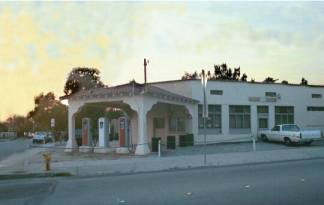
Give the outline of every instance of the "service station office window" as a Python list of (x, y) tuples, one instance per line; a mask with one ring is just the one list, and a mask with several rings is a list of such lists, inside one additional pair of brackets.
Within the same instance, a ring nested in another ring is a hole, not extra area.
[(213, 95), (223, 95), (223, 90), (210, 90), (210, 94)]
[(265, 92), (265, 96), (268, 97), (276, 97), (276, 92)]
[(292, 106), (276, 106), (275, 109), (275, 125), (286, 124), (293, 124), (294, 122), (294, 107)]
[(312, 94), (312, 98), (321, 98), (323, 96), (320, 94)]
[(185, 131), (185, 127), (186, 121), (184, 117), (171, 117), (169, 120), (169, 131), (176, 132), (183, 132)]
[(250, 131), (251, 125), (250, 126), (251, 117), (250, 110), (250, 106), (240, 105), (230, 105), (229, 108), (229, 122), (230, 132), (236, 131), (234, 130), (238, 130), (245, 131), (243, 130)]
[(308, 106), (307, 109), (307, 111), (315, 111), (316, 112), (317, 111), (324, 112), (324, 107), (320, 106)]

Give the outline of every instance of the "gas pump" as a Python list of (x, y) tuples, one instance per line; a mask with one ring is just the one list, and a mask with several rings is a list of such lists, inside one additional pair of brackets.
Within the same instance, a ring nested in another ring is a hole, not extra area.
[(98, 126), (99, 132), (98, 130), (99, 136), (99, 147), (108, 147), (109, 145), (109, 139), (108, 141), (110, 130), (109, 122), (108, 118), (103, 117), (98, 119)]
[(109, 146), (109, 140), (110, 128), (110, 124), (109, 119), (105, 117), (102, 117), (98, 119), (98, 126), (99, 142), (97, 147), (96, 147), (94, 151), (97, 153), (107, 153), (111, 151), (113, 151), (108, 148)]
[(119, 141), (120, 147), (125, 147), (126, 145), (127, 126), (128, 128), (127, 123), (127, 118), (125, 117), (120, 117), (119, 120)]
[(82, 146), (90, 146), (92, 143), (92, 138), (91, 127), (91, 123), (90, 118), (83, 118), (82, 121)]
[(130, 121), (127, 116), (123, 116), (119, 118), (119, 142), (120, 148), (117, 150), (116, 151), (120, 153), (128, 153), (131, 144), (130, 127)]
[(92, 151), (92, 140), (91, 123), (91, 119), (89, 118), (82, 118), (82, 145), (79, 150), (81, 152), (88, 152)]

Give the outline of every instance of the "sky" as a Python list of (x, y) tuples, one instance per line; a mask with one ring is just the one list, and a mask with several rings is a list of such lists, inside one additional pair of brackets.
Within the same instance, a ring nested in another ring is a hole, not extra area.
[(64, 83), (70, 70), (75, 67), (94, 67), (100, 69), (102, 80), (109, 86), (126, 83), (133, 79), (143, 83), (143, 58), (151, 60), (148, 66), (147, 75), (148, 82), (179, 79), (184, 73), (203, 69), (212, 70), (214, 64), (226, 63), (231, 67), (241, 67), (241, 73), (247, 73), (249, 81), (251, 77), (260, 82), (268, 76), (298, 84), (303, 76), (312, 84), (324, 84), (324, 3), (318, 2), (197, 2), (32, 2), (0, 2), (0, 93), (2, 97), (0, 101), (0, 121), (13, 114), (26, 115), (34, 106), (33, 98), (40, 93), (53, 91), (56, 96), (63, 96)]

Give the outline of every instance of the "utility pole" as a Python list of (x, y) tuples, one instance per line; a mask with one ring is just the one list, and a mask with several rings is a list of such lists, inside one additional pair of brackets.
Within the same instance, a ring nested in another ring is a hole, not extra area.
[(148, 83), (147, 82), (147, 73), (146, 75), (147, 71), (146, 73), (146, 68), (149, 62), (149, 59), (148, 61), (145, 57), (144, 60), (144, 84)]
[(208, 116), (207, 110), (206, 95), (206, 87), (207, 83), (205, 71), (203, 69), (202, 72), (202, 80), (203, 96), (203, 116), (204, 132), (204, 164), (205, 166), (207, 162), (206, 149), (206, 120)]

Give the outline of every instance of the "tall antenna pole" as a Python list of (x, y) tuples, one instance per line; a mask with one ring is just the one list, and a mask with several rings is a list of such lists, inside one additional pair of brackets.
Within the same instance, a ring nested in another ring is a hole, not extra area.
[(149, 62), (145, 57), (144, 59), (144, 83), (146, 84), (147, 83), (147, 79), (146, 68)]

